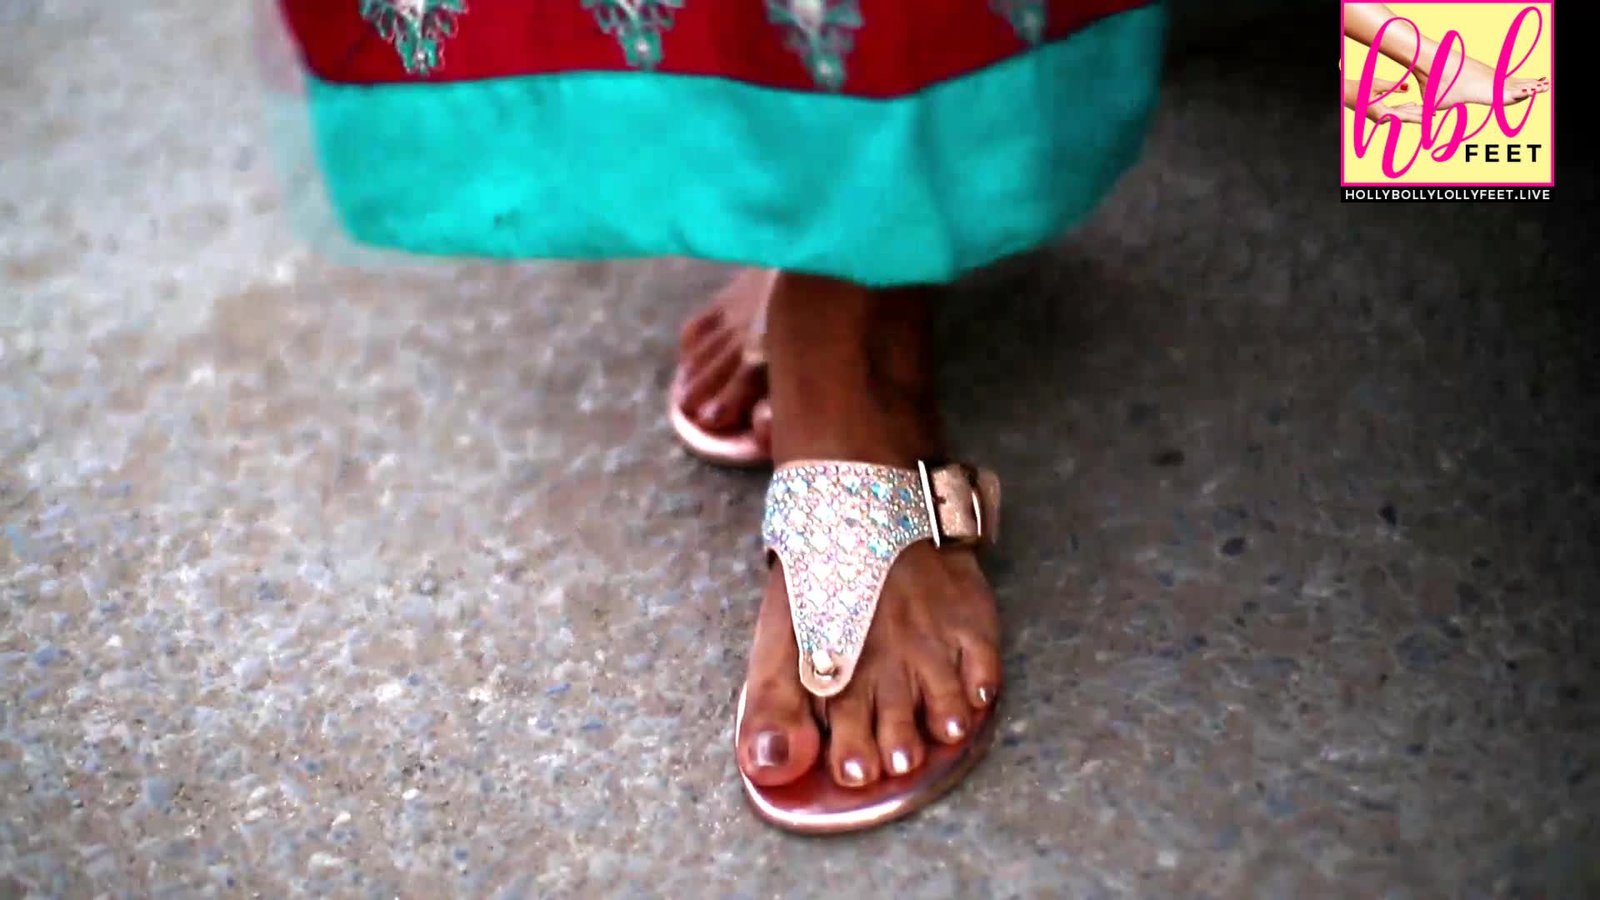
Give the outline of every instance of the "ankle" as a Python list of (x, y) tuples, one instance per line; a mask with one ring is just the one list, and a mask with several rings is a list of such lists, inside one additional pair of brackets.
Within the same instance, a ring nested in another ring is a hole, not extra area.
[(926, 298), (907, 291), (877, 292), (838, 281), (785, 275), (774, 296), (770, 314), (769, 347), (774, 456), (780, 460), (826, 457), (904, 465), (939, 454), (943, 444), (935, 392), (930, 306)]

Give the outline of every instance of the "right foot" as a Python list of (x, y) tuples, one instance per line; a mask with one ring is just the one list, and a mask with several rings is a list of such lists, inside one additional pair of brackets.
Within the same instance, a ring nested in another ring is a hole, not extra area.
[[(1453, 83), (1448, 80), (1462, 54), (1457, 48), (1452, 54), (1453, 58), (1445, 63), (1443, 70), (1444, 83), (1451, 85), (1436, 102), (1439, 109), (1446, 109), (1459, 103), (1492, 105), (1495, 93), (1494, 68), (1478, 60), (1468, 57), (1461, 61), (1461, 72)], [(1536, 79), (1507, 78), (1501, 97), (1502, 106), (1510, 106), (1524, 102), (1550, 89), (1550, 78), (1544, 77)], [(1420, 86), (1426, 91), (1429, 72), (1419, 69), (1414, 73)]]
[[(936, 549), (927, 541), (908, 546), (890, 568), (860, 658), (844, 691), (824, 700), (815, 698), (799, 679), (799, 656), (783, 564), (775, 561), (768, 575), (748, 667), (746, 703), (737, 754), (740, 768), (755, 785), (773, 787), (798, 780), (823, 759), (834, 783), (860, 789), (891, 775), (909, 774), (924, 764), (934, 746), (959, 744), (971, 735), (998, 695), (1001, 676), (998, 617), (993, 597), (972, 549)], [(802, 459), (859, 461), (908, 468), (941, 452), (925, 297), (874, 293), (836, 281), (784, 275), (774, 293), (769, 348), (772, 355), (772, 396), (777, 416), (774, 451), (777, 463)]]
[(685, 385), (681, 400), (682, 411), (694, 422), (711, 434), (722, 435), (752, 430), (760, 446), (770, 454), (771, 417), (764, 366), (758, 359), (751, 359), (752, 333), (763, 329), (764, 308), (771, 292), (772, 272), (756, 269), (743, 269), (683, 326), (680, 339), (679, 361)]

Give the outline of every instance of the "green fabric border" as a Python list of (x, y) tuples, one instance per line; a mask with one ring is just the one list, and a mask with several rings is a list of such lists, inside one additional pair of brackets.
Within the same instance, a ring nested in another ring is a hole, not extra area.
[(347, 85), (311, 80), (308, 85), (317, 148), (327, 192), (344, 226), (359, 242), (422, 254), (503, 259), (591, 260), (678, 256), (823, 274), (876, 286), (938, 282), (1053, 239), (1090, 212), (1138, 155), (1157, 95), (1166, 16), (1160, 3), (1112, 16), (1073, 36), (912, 96), (887, 100), (774, 90), (728, 80), (631, 72), (581, 73), (436, 84)]

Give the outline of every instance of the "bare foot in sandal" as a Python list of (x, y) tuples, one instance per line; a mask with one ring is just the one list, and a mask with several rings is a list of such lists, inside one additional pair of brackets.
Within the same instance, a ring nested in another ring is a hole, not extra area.
[[(753, 458), (715, 461), (737, 464), (755, 463), (770, 457), (771, 419), (759, 334), (764, 330), (765, 307), (774, 276), (767, 270), (743, 269), (683, 326), (680, 338), (679, 369), (671, 399), (692, 429), (719, 438), (748, 433), (755, 441), (734, 454)], [(694, 452), (713, 457), (724, 455), (699, 445), (710, 443), (680, 427), (680, 435)]]
[[(802, 661), (788, 592), (794, 579), (816, 586), (815, 568), (854, 568), (842, 550), (791, 578), (780, 561), (771, 566), (750, 657), (737, 751), (739, 766), (756, 790), (795, 783), (821, 764), (833, 784), (863, 795), (892, 775), (916, 775), (941, 748), (962, 745), (985, 720), (1000, 688), (999, 625), (993, 598), (972, 549), (937, 548), (923, 540), (909, 543), (897, 557), (879, 547), (889, 569), (857, 659), (843, 661), (844, 689), (822, 700), (801, 681)], [(914, 469), (918, 460), (939, 459), (944, 448), (934, 391), (929, 298), (913, 292), (880, 293), (825, 279), (783, 275), (773, 296), (769, 333), (775, 460), (780, 467), (795, 460), (846, 460)], [(798, 532), (798, 540), (845, 543), (843, 525), (822, 536)], [(904, 510), (921, 516), (923, 497), (906, 488)], [(833, 602), (849, 598), (831, 594), (817, 600)], [(850, 494), (875, 486), (851, 485)], [(769, 504), (769, 540), (774, 524)]]

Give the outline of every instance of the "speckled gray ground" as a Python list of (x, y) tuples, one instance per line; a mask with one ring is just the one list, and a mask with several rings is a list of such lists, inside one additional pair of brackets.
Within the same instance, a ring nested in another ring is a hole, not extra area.
[[(845, 842), (796, 841), (761, 828), (742, 806), (729, 749), (731, 701), (757, 588), (758, 478), (708, 471), (675, 449), (660, 415), (676, 324), (720, 274), (684, 265), (348, 270), (309, 256), (286, 231), (262, 138), (242, 16), (231, 4), (11, 1), (0, 8), (0, 279), (0, 896), (634, 896), (1313, 897), (1579, 896), (1600, 889), (1600, 679), (1596, 679), (1597, 508), (1594, 319), (1580, 281), (1585, 230), (1560, 208), (1340, 206), (1334, 196), (1332, 112), (1289, 86), (1327, 73), (1192, 49), (1175, 64), (1148, 160), (1087, 229), (1059, 246), (962, 284), (948, 301), (949, 398), (965, 447), (1009, 477), (1008, 545), (994, 571), (1008, 624), (1009, 708), (997, 752), (960, 792), (916, 821)], [(1592, 175), (1564, 174), (1565, 195), (1593, 191)]]

